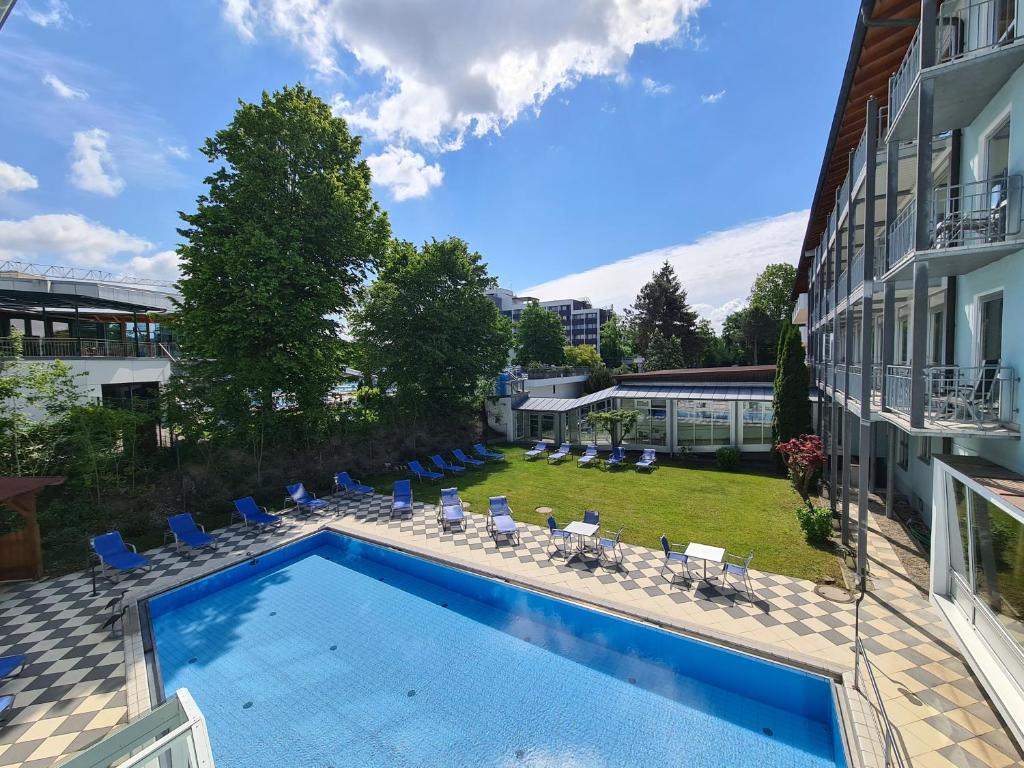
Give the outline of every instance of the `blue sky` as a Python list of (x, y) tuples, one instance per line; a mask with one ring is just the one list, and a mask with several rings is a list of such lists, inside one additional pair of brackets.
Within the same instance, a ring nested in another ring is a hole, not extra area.
[(256, 100), (261, 90), (302, 81), (334, 106), (364, 138), (378, 197), (389, 212), (396, 236), (416, 241), (458, 234), (483, 254), (502, 284), (550, 299), (568, 292), (622, 307), (663, 257), (674, 262), (695, 305), (715, 321), (742, 303), (756, 270), (773, 260), (795, 261), (847, 53), (857, 6), (855, 0), (749, 3), (736, 0), (650, 0), (644, 4), (601, 0), (478, 2), (393, 0), (214, 0), (168, 3), (19, 0), (0, 36), (0, 136), (0, 257), (97, 267), (159, 277), (174, 276), (177, 210), (191, 210), (209, 166), (195, 148), (229, 120), (237, 99)]

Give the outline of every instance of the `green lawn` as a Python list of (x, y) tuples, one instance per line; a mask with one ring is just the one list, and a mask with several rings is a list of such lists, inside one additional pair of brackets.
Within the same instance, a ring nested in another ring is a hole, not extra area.
[[(521, 447), (498, 448), (508, 456), (507, 461), (491, 463), (456, 479), (448, 478), (438, 483), (413, 481), (414, 500), (436, 503), (441, 486), (455, 484), (473, 512), (486, 512), (488, 496), (505, 494), (518, 520), (546, 526), (546, 517), (534, 510), (539, 506), (551, 507), (560, 525), (582, 518), (584, 509), (600, 510), (603, 529), (624, 527), (623, 540), (657, 549), (663, 532), (672, 542), (685, 543), (693, 541), (727, 547), (728, 552), (743, 555), (754, 551), (753, 568), (813, 580), (840, 575), (838, 563), (834, 555), (806, 544), (794, 512), (800, 500), (785, 478), (746, 472), (723, 472), (709, 468), (682, 465), (659, 458), (659, 468), (649, 474), (636, 472), (632, 467), (611, 471), (595, 468), (577, 468), (574, 458), (559, 465), (548, 465), (545, 460), (523, 461)], [(383, 493), (390, 494), (393, 480), (409, 476), (405, 473), (387, 473), (359, 478)]]

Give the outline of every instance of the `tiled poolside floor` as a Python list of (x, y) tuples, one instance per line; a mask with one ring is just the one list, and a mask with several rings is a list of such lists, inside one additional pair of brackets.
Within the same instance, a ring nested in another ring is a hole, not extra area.
[[(127, 718), (128, 706), (122, 638), (102, 629), (105, 602), (127, 587), (133, 595), (148, 594), (308, 532), (324, 525), (489, 572), (673, 624), (680, 628), (762, 648), (776, 654), (819, 660), (831, 667), (852, 668), (853, 606), (829, 601), (815, 593), (813, 583), (772, 574), (754, 573), (754, 599), (699, 580), (669, 582), (660, 575), (661, 555), (640, 547), (625, 546), (623, 565), (617, 568), (551, 558), (546, 530), (524, 525), (519, 546), (495, 545), (486, 532), (483, 518), (471, 514), (467, 532), (440, 533), (430, 510), (420, 509), (409, 519), (390, 521), (384, 512), (390, 499), (375, 497), (343, 502), (345, 516), (294, 524), (284, 532), (259, 536), (234, 528), (220, 532), (220, 550), (187, 559), (166, 548), (151, 552), (153, 572), (128, 578), (120, 588), (102, 582), (98, 597), (92, 597), (88, 574), (78, 573), (47, 582), (20, 585), (0, 591), (0, 653), (28, 653), (29, 665), (19, 678), (0, 684), (0, 693), (16, 693), (18, 712), (11, 725), (0, 731), (0, 767), (42, 768), (96, 740)], [(862, 636), (877, 668), (879, 685), (903, 748), (913, 768), (1023, 765), (1020, 756), (960, 658), (937, 613), (909, 582), (892, 547), (873, 529), (870, 552), (875, 590), (862, 604)]]

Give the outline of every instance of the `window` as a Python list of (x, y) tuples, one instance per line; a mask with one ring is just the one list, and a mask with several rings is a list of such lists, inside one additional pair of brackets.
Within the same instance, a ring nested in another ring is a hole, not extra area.
[(897, 451), (897, 463), (899, 467), (905, 471), (908, 469), (909, 455), (909, 435), (901, 430), (898, 432)]
[(699, 447), (726, 446), (731, 444), (731, 418), (732, 408), (729, 402), (678, 400), (676, 404), (677, 442), (678, 447)]
[(926, 464), (930, 464), (932, 456), (932, 439), (928, 437), (922, 437), (918, 439), (918, 451), (917, 456), (920, 461)]
[(667, 445), (667, 401), (663, 399), (622, 399), (620, 408), (624, 410), (636, 410), (639, 414), (634, 428), (624, 441), (632, 444), (662, 446)]
[(772, 421), (773, 411), (771, 402), (760, 402), (752, 401), (743, 403), (742, 412), (742, 444), (747, 445), (772, 445)]
[(983, 298), (980, 302), (979, 364), (989, 363), (994, 364), (1001, 360), (1003, 299), (1002, 293)]
[(909, 316), (905, 314), (898, 318), (897, 323), (894, 357), (897, 364), (906, 365), (909, 361)]
[(945, 318), (945, 314), (943, 310), (939, 310), (930, 313), (929, 323), (928, 355), (927, 359), (930, 364), (937, 365), (942, 365), (944, 358)]

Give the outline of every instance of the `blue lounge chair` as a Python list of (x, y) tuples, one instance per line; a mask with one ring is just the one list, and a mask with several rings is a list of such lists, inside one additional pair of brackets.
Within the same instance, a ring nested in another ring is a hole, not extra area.
[(456, 524), (465, 531), (466, 519), (463, 504), (456, 488), (441, 489), (441, 495), (437, 510), (437, 519), (443, 530), (451, 530)]
[(723, 586), (727, 585), (730, 576), (740, 580), (743, 584), (749, 597), (753, 597), (753, 591), (749, 575), (749, 566), (753, 558), (753, 552), (750, 552), (746, 558), (744, 558), (734, 555), (726, 554), (723, 560)]
[(676, 544), (670, 544), (666, 536), (662, 534), (661, 543), (665, 558), (661, 571), (663, 575), (666, 568), (671, 568), (672, 564), (679, 563), (685, 565), (687, 577), (692, 579), (690, 572), (690, 564), (689, 557), (682, 551), (677, 550), (684, 545)]
[(319, 499), (305, 489), (304, 484), (300, 482), (287, 486), (288, 495), (285, 499), (285, 508), (287, 505), (288, 501), (292, 501), (299, 513), (305, 512), (314, 512), (322, 514), (331, 508), (331, 504), (324, 500)]
[(640, 459), (635, 465), (637, 470), (649, 470), (653, 469), (656, 459), (656, 454), (654, 449), (644, 449)]
[(251, 524), (259, 530), (282, 524), (282, 517), (268, 513), (265, 507), (261, 507), (256, 504), (252, 496), (234, 500), (235, 512), (233, 516), (239, 516), (247, 529)]
[(442, 473), (446, 472), (459, 473), (465, 472), (465, 467), (447, 463), (440, 454), (429, 455), (431, 461)]
[(14, 709), (14, 702), (15, 700), (13, 695), (0, 696), (0, 727), (2, 727), (10, 720), (13, 715)]
[(404, 479), (394, 481), (390, 516), (393, 517), (396, 512), (413, 512), (413, 499), (410, 480)]
[(192, 549), (199, 549), (205, 547), (216, 548), (217, 544), (215, 538), (211, 535), (206, 533), (204, 527), (196, 524), (190, 513), (182, 513), (168, 518), (168, 524), (175, 541), (176, 550), (180, 552), (183, 544)]
[(474, 451), (483, 458), (500, 461), (506, 458), (504, 454), (489, 449), (481, 443), (477, 443), (473, 445)]
[(148, 558), (138, 554), (134, 545), (126, 545), (118, 531), (113, 531), (94, 537), (91, 541), (92, 548), (101, 565), (101, 569), (105, 572), (108, 567), (120, 572), (126, 573), (139, 568), (151, 568)]
[(614, 534), (609, 535), (599, 536), (597, 542), (597, 550), (599, 558), (608, 558), (617, 564), (621, 564), (623, 559), (623, 555), (621, 547), (621, 537), (623, 529), (621, 526)]
[(614, 448), (610, 457), (605, 462), (607, 468), (612, 468), (622, 466), (626, 460), (626, 452), (624, 448), (620, 447)]
[(420, 480), (425, 479), (432, 481), (442, 479), (444, 473), (434, 472), (426, 469), (421, 465), (419, 461), (415, 460), (409, 462), (408, 466), (410, 471), (414, 474), (415, 478)]
[(338, 492), (344, 492), (360, 494), (373, 494), (374, 488), (368, 485), (363, 484), (351, 478), (348, 472), (343, 472), (336, 473), (335, 480), (336, 488)]
[(556, 520), (553, 515), (548, 517), (547, 522), (549, 530), (549, 539), (556, 549), (565, 557), (569, 557), (572, 544), (572, 534), (564, 530), (557, 527)]
[(519, 533), (517, 525), (512, 516), (512, 511), (505, 496), (489, 497), (489, 514), (487, 526), (488, 531), (496, 541), (498, 536), (502, 536), (515, 544), (519, 544)]
[(544, 454), (547, 450), (547, 444), (542, 441), (538, 441), (534, 445), (532, 449), (528, 450), (524, 453), (524, 460), (532, 460)]
[(597, 446), (593, 444), (587, 446), (583, 454), (578, 458), (577, 463), (578, 467), (590, 465), (596, 461), (598, 457), (598, 453)]
[(467, 467), (474, 467), (483, 466), (486, 462), (482, 460), (471, 457), (466, 454), (460, 449), (455, 449), (452, 454), (458, 462)]
[(558, 450), (550, 455), (548, 458), (548, 463), (559, 463), (571, 454), (571, 447), (570, 443), (562, 443)]
[(24, 666), (27, 657), (23, 655), (10, 655), (12, 656), (0, 657), (0, 680), (10, 677), (16, 676)]

